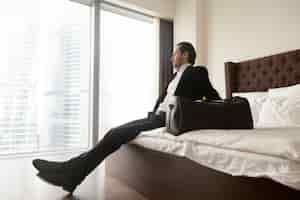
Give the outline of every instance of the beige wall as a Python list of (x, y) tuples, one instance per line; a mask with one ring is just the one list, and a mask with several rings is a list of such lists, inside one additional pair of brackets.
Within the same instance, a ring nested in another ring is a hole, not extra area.
[(177, 43), (184, 40), (193, 43), (195, 46), (197, 42), (196, 20), (197, 20), (196, 16), (196, 12), (197, 10), (195, 6), (196, 2), (196, 0), (184, 0), (186, 1), (180, 0), (176, 0), (175, 14), (174, 23), (174, 42)]
[(225, 97), (225, 85), (224, 62), (229, 61), (236, 61), (264, 56), (289, 50), (300, 48), (300, 0), (253, 0), (249, 1), (243, 0), (176, 0), (175, 13), (175, 43), (184, 40), (191, 41), (196, 47), (198, 55), (197, 64), (203, 64), (207, 65), (213, 85), (214, 85), (223, 97)]
[(210, 75), (215, 86), (221, 93), (224, 98), (225, 94), (225, 85), (224, 62), (229, 61), (236, 61), (254, 58), (295, 49), (300, 48), (300, 0), (253, 0), (249, 1), (243, 0), (228, 0), (224, 1), (218, 0), (207, 0), (206, 10), (208, 22), (207, 25), (208, 44), (207, 48), (208, 52), (208, 64)]

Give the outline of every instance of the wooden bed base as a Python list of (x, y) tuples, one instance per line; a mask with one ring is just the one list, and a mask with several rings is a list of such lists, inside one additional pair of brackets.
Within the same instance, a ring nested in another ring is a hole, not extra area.
[[(127, 184), (150, 200), (270, 200), (296, 200), (300, 199), (300, 191), (295, 190), (265, 178), (253, 178), (241, 176), (235, 177), (203, 166), (188, 159), (164, 153), (151, 150), (131, 144), (121, 146), (123, 147), (106, 160), (106, 170), (107, 174)], [(270, 88), (279, 87), (283, 87), (300, 83), (300, 50), (292, 51), (266, 57), (235, 63), (231, 62), (225, 63), (226, 91), (226, 97), (230, 98), (233, 92), (244, 92), (265, 91)]]
[(231, 176), (203, 166), (189, 159), (143, 148), (133, 144), (126, 144), (118, 151), (109, 157), (106, 161), (106, 173), (111, 176), (128, 185), (141, 194), (150, 200), (270, 200), (295, 200), (300, 199), (300, 192), (277, 183), (269, 179), (261, 178), (254, 178), (239, 176)]

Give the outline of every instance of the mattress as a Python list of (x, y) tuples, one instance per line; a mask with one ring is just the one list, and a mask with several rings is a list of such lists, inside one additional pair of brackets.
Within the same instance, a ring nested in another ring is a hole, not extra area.
[(166, 128), (162, 127), (148, 131), (144, 131), (135, 139), (130, 142), (141, 146), (154, 150), (188, 158), (204, 166), (235, 176), (266, 177), (280, 183), (298, 190), (300, 190), (300, 127), (276, 128), (259, 128), (248, 130), (222, 130), (210, 129), (190, 131), (182, 135), (176, 137), (166, 132)]

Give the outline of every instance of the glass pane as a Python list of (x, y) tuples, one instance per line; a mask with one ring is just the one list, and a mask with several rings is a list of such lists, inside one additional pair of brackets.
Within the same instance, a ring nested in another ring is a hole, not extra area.
[(120, 15), (106, 11), (101, 11), (101, 49), (100, 56), (101, 60), (100, 81), (100, 134), (103, 134), (111, 128), (132, 120), (143, 118), (147, 117), (147, 112), (152, 110), (158, 94), (158, 68), (156, 65), (156, 36), (156, 25), (152, 22), (148, 22)]
[(27, 0), (25, 1), (2, 1), (0, 9), (0, 22), (1, 26), (0, 39), (0, 144), (0, 154), (53, 150), (68, 148), (86, 147), (88, 143), (89, 74), (90, 70), (90, 11), (89, 7), (65, 0)]

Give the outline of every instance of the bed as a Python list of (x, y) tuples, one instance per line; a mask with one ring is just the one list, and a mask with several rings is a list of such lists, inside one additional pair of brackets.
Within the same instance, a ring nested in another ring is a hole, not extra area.
[[(231, 159), (230, 152), (239, 150), (240, 158), (244, 158), (245, 154), (249, 155), (249, 149), (245, 148), (242, 141), (249, 141), (249, 138), (240, 139), (238, 130), (235, 130), (236, 134), (232, 139), (222, 143), (223, 130), (200, 130), (202, 137), (197, 142), (193, 136), (193, 132), (184, 135), (185, 138), (173, 138), (164, 132), (163, 128), (143, 133), (137, 139), (128, 144), (124, 145), (115, 153), (106, 160), (106, 174), (127, 184), (150, 200), (197, 200), (201, 199), (208, 200), (229, 200), (292, 199), (299, 199), (300, 195), (299, 175), (300, 169), (298, 160), (298, 154), (289, 153), (289, 150), (274, 153), (277, 156), (269, 155), (257, 146), (255, 142), (252, 148), (258, 152), (246, 157), (261, 163), (267, 158), (274, 161), (275, 165), (264, 167), (269, 172), (273, 172), (276, 164), (285, 176), (277, 176), (271, 173), (260, 173), (259, 169), (255, 172), (247, 170), (242, 166), (238, 168), (232, 167), (219, 168), (204, 162), (202, 158), (210, 155), (213, 149), (218, 150), (211, 144), (221, 144), (228, 152), (225, 157), (220, 153), (219, 158), (228, 158), (224, 163)], [(300, 83), (300, 49), (270, 56), (239, 62), (225, 62), (226, 90), (226, 97), (231, 97), (233, 93), (240, 92), (266, 91), (270, 88), (283, 87)], [(296, 148), (300, 148), (298, 132), (300, 128), (293, 128), (288, 130), (284, 129), (278, 130), (267, 129), (263, 130), (274, 134), (273, 138), (277, 138), (267, 145), (284, 146), (284, 143), (289, 143)], [(262, 139), (264, 134), (260, 133), (251, 134), (250, 140)], [(276, 131), (289, 132), (292, 137), (286, 138), (281, 134), (276, 134)], [(284, 174), (286, 166), (290, 166), (292, 172)], [(160, 140), (155, 138), (155, 131), (160, 133)], [(219, 137), (210, 137), (212, 133)], [(292, 165), (283, 165), (284, 161)], [(214, 161), (221, 161), (212, 157)], [(247, 162), (239, 160), (237, 163)], [(259, 131), (255, 129), (246, 131)], [(172, 146), (168, 143), (172, 141)]]

